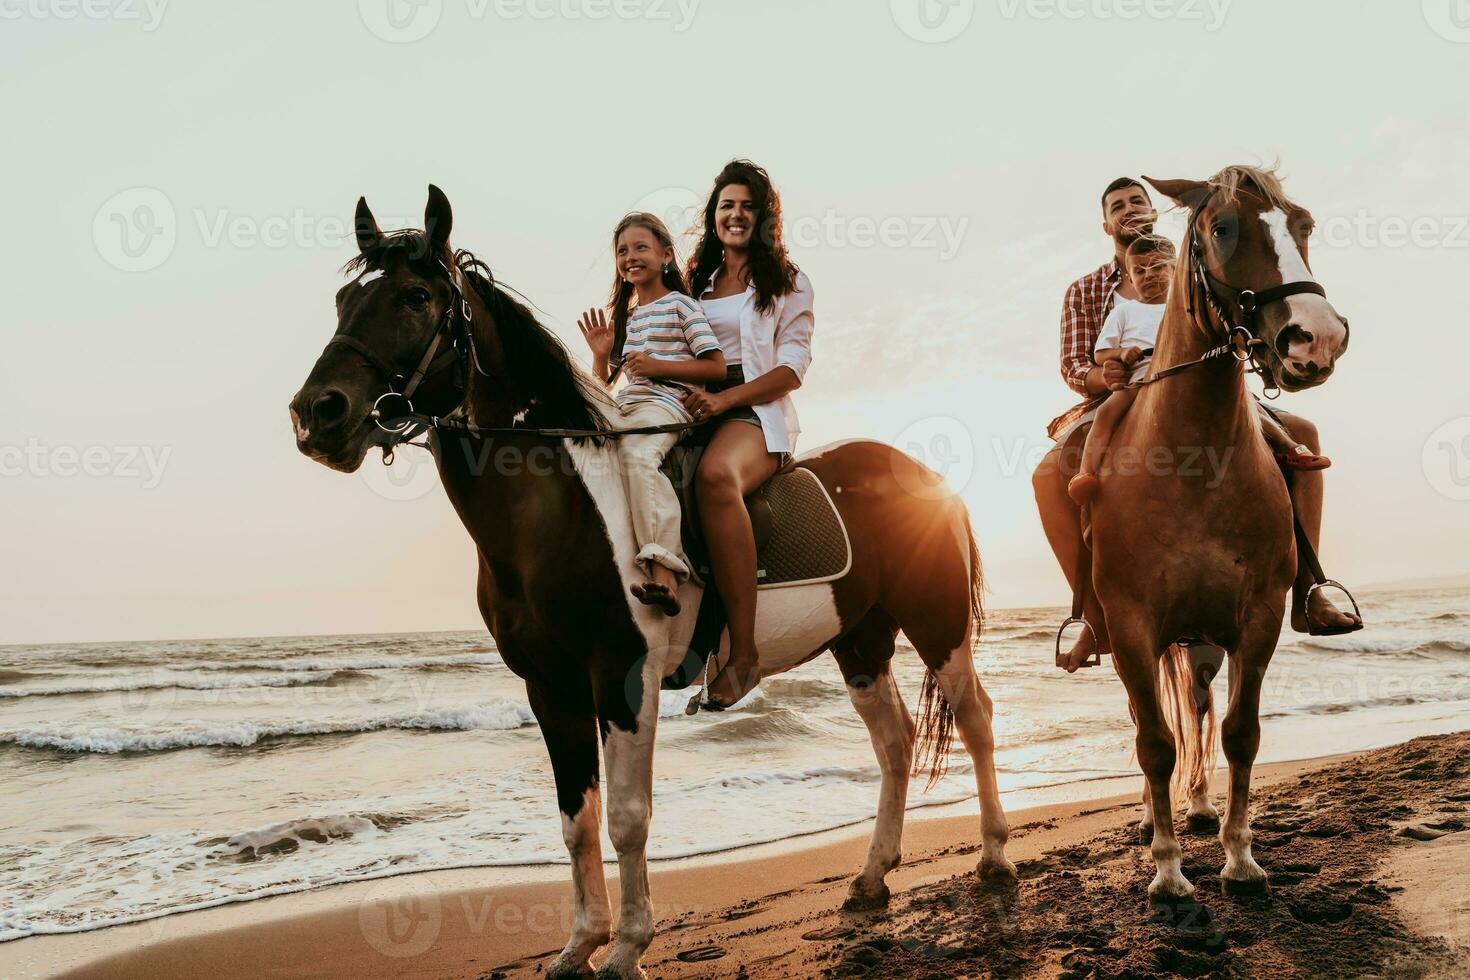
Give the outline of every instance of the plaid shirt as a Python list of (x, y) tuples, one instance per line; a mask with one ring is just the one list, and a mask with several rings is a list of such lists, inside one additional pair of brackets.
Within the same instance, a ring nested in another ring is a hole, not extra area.
[(1106, 318), (1113, 307), (1121, 280), (1121, 269), (1116, 260), (1112, 260), (1074, 283), (1067, 289), (1061, 320), (1061, 376), (1068, 386), (1086, 399), (1051, 422), (1047, 432), (1054, 438), (1062, 430), (1070, 426), (1098, 404), (1104, 396), (1089, 395), (1086, 386), (1087, 375), (1095, 365), (1094, 349)]

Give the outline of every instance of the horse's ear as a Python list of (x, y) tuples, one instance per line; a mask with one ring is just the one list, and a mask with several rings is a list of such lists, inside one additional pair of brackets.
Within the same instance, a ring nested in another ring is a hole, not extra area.
[(360, 252), (366, 254), (378, 246), (382, 238), (382, 234), (371, 211), (364, 197), (360, 197), (356, 207), (355, 218), (356, 239)]
[(1207, 181), (1183, 179), (1159, 179), (1143, 176), (1144, 180), (1154, 187), (1157, 191), (1174, 201), (1179, 206), (1190, 209), (1195, 208), (1208, 194), (1210, 187)]
[(437, 257), (447, 253), (452, 225), (452, 210), (448, 199), (441, 189), (431, 184), (428, 189), (428, 199), (425, 210), (424, 227), (428, 238), (431, 255)]

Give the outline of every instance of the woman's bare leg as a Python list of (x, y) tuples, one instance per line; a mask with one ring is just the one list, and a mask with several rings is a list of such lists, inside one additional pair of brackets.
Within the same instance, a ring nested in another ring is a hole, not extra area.
[(710, 698), (720, 706), (730, 707), (757, 685), (760, 679), (755, 637), (756, 587), (756, 553), (754, 534), (744, 499), (769, 479), (777, 469), (778, 457), (767, 450), (761, 427), (734, 420), (720, 426), (700, 461), (696, 479), (700, 517), (709, 550), (714, 577), (726, 610), (731, 643), (730, 660), (710, 684)]

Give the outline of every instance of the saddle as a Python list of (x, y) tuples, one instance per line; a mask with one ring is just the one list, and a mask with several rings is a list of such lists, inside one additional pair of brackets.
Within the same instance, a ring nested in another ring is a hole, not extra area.
[[(844, 577), (852, 567), (852, 550), (846, 526), (825, 487), (810, 469), (788, 462), (760, 489), (745, 499), (757, 543), (757, 590), (785, 588), (829, 582)], [(707, 657), (717, 648), (726, 624), (724, 607), (714, 583), (707, 545), (699, 520), (694, 474), (704, 447), (680, 444), (667, 454), (662, 468), (680, 500), (683, 548), (695, 580), (704, 586), (693, 636), (684, 663), (663, 683), (664, 689), (681, 689), (696, 681)]]
[[(754, 532), (757, 551), (757, 583), (759, 589), (790, 587), (831, 581), (843, 577), (851, 567), (851, 548), (844, 522), (823, 485), (811, 470), (789, 462), (746, 501)], [(701, 448), (679, 445), (666, 456), (663, 469), (680, 499), (682, 544), (696, 580), (707, 587), (712, 581), (707, 545), (698, 515), (694, 475)]]

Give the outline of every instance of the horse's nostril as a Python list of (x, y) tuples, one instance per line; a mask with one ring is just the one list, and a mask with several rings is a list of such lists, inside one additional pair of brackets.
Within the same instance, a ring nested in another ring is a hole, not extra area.
[(311, 418), (313, 427), (319, 429), (329, 429), (340, 425), (347, 415), (349, 404), (347, 397), (338, 389), (327, 389), (311, 402)]

